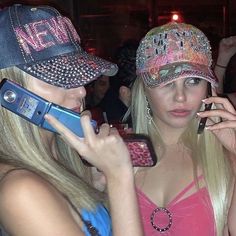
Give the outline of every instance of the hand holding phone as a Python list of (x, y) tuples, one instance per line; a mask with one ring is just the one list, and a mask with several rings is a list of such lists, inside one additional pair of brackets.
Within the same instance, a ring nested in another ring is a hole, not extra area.
[[(126, 134), (121, 136), (126, 144), (130, 154), (132, 165), (135, 167), (151, 167), (156, 165), (157, 161), (157, 157), (154, 148), (150, 139), (148, 136), (140, 134)], [(87, 160), (82, 159), (83, 163), (86, 165), (91, 167), (92, 165), (86, 161)]]
[(135, 167), (151, 167), (156, 165), (157, 161), (157, 157), (152, 143), (149, 137), (145, 135), (139, 134), (127, 134), (122, 137), (127, 146), (131, 156), (132, 164)]
[[(197, 132), (197, 134), (201, 134), (203, 131), (205, 127), (207, 119), (207, 117), (203, 117), (205, 118), (201, 118), (199, 124)], [(207, 88), (208, 95), (206, 96), (211, 97), (212, 95), (212, 90), (211, 85), (208, 81)], [(212, 103), (208, 104), (205, 104), (205, 108), (204, 111), (208, 111), (211, 110), (212, 104)]]

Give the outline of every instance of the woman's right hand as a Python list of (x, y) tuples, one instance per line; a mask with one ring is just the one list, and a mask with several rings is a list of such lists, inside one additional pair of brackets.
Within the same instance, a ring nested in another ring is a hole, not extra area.
[(107, 191), (109, 198), (109, 207), (112, 220), (112, 225), (113, 235), (116, 236), (130, 235), (143, 236), (143, 231), (139, 213), (137, 198), (135, 188), (133, 170), (128, 149), (122, 139), (116, 131), (110, 131), (110, 128), (108, 124), (102, 125), (98, 134), (95, 134), (93, 127), (91, 125), (89, 116), (85, 115), (81, 117), (81, 123), (84, 133), (84, 139), (77, 136), (71, 131), (61, 124), (60, 122), (50, 115), (46, 115), (45, 119), (61, 134), (63, 139), (67, 141), (72, 147), (76, 149), (81, 156), (104, 173), (107, 183)]
[(236, 155), (236, 110), (227, 98), (220, 97), (216, 96), (216, 94), (214, 90), (213, 91), (213, 96), (209, 98), (204, 99), (204, 103), (207, 104), (214, 103), (216, 107), (216, 109), (212, 109), (208, 111), (203, 111), (198, 113), (198, 116), (202, 118), (206, 117), (208, 118), (207, 123), (206, 129), (213, 133), (219, 140), (224, 147), (230, 152), (235, 155)]
[(81, 123), (84, 133), (84, 139), (77, 136), (63, 125), (55, 118), (53, 116), (46, 114), (45, 118), (60, 134), (65, 141), (71, 146), (87, 161), (104, 173), (105, 177), (115, 177), (116, 173), (119, 177), (123, 171), (132, 171), (132, 166), (129, 152), (125, 144), (122, 139), (117, 132), (111, 130), (108, 124), (103, 124), (100, 128), (98, 133), (96, 134), (93, 128), (90, 123), (90, 119), (88, 115), (81, 116)]

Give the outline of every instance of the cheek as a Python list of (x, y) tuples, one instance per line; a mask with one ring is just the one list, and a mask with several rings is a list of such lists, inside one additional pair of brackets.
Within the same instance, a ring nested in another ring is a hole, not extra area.
[(206, 99), (206, 92), (204, 92), (204, 89), (198, 89), (200, 90), (193, 91), (190, 93), (191, 99), (191, 103), (193, 107), (197, 110), (200, 108), (202, 104), (202, 101), (205, 97)]
[(51, 94), (53, 93), (48, 94), (47, 99), (49, 101), (55, 103), (59, 105), (63, 105), (62, 104), (65, 99), (65, 97), (62, 93), (58, 93), (54, 92), (56, 93)]
[(54, 103), (59, 104), (63, 101), (65, 96), (64, 95), (62, 91), (58, 91), (57, 89), (50, 90), (39, 88), (38, 87), (36, 93), (45, 99), (49, 101)]
[(32, 78), (31, 83), (28, 84), (27, 88), (34, 93), (43, 98), (51, 102), (59, 104), (63, 101), (65, 96), (65, 92), (64, 89), (49, 85), (47, 83), (39, 81), (37, 79), (33, 79)]
[(149, 103), (151, 109), (154, 114), (162, 114), (161, 110), (162, 111), (166, 110), (168, 107), (169, 102), (168, 101), (168, 96), (163, 96), (165, 95), (160, 92), (149, 92), (147, 95), (147, 96)]

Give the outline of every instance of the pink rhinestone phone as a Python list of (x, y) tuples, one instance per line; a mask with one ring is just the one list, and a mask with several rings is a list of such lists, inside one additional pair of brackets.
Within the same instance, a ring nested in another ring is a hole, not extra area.
[(150, 139), (148, 136), (141, 134), (127, 134), (123, 136), (122, 136), (128, 148), (130, 153), (133, 166), (138, 167), (149, 167), (154, 166), (157, 162), (157, 157), (154, 148)]

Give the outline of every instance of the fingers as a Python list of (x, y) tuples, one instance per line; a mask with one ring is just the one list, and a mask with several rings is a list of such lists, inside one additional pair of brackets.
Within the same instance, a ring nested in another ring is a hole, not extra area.
[(225, 110), (215, 109), (214, 110), (206, 111), (197, 113), (197, 115), (201, 117), (201, 118), (206, 117), (217, 117), (215, 118), (219, 117), (226, 120), (236, 120), (236, 116), (233, 114)]
[[(234, 128), (236, 123), (236, 112), (233, 106), (229, 101), (227, 98), (217, 97), (218, 96), (214, 96), (203, 100), (203, 101), (206, 104), (214, 103), (216, 108), (211, 110), (207, 111), (198, 112), (197, 115), (201, 118), (207, 117), (207, 124), (206, 128), (210, 129), (208, 130), (213, 130), (225, 128)], [(233, 123), (229, 122), (232, 121)], [(215, 90), (214, 93), (215, 95)]]
[(57, 130), (60, 135), (65, 136), (75, 136), (77, 137), (74, 133), (67, 128), (54, 117), (52, 115), (48, 114), (47, 113), (44, 117), (48, 122), (51, 125)]
[(110, 128), (109, 124), (105, 123), (103, 124), (99, 127), (99, 131), (98, 135), (99, 137), (103, 137), (108, 136), (110, 132)]
[(235, 108), (233, 106), (230, 101), (226, 98), (215, 96), (211, 97), (210, 97), (203, 100), (204, 103), (207, 104), (213, 103), (215, 104), (217, 108), (224, 109), (233, 114), (236, 114)]
[(90, 122), (90, 117), (86, 115), (82, 115), (80, 121), (81, 121), (81, 125), (83, 129), (84, 134), (84, 138), (90, 143), (96, 138), (96, 135), (93, 127)]
[(83, 144), (82, 142), (82, 138), (79, 137), (75, 135), (72, 131), (67, 128), (54, 117), (48, 114), (47, 113), (44, 117), (50, 125), (52, 125), (66, 142), (68, 142), (70, 145), (78, 150), (78, 149), (82, 149)]
[(216, 130), (228, 128), (233, 129), (231, 128), (236, 128), (236, 120), (232, 120), (228, 121), (220, 122), (219, 123), (212, 125), (206, 127), (207, 130)]
[(110, 134), (113, 135), (119, 135), (119, 132), (117, 128), (114, 127), (110, 129)]
[(88, 110), (84, 110), (81, 114), (80, 112), (80, 116), (84, 116), (85, 115), (89, 116), (90, 120), (92, 117), (92, 115), (90, 111)]

